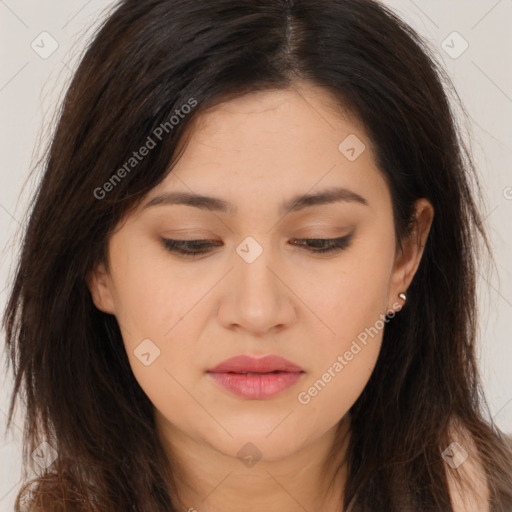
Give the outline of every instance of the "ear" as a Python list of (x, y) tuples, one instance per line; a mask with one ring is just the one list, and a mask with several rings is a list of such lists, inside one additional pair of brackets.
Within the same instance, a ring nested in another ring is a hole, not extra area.
[(410, 235), (402, 241), (402, 250), (398, 249), (395, 259), (395, 264), (392, 275), (389, 300), (391, 304), (395, 303), (399, 293), (406, 292), (416, 272), (421, 260), (434, 215), (434, 210), (432, 205), (426, 198), (421, 198), (416, 201), (415, 206), (415, 214), (413, 224)]
[(109, 274), (106, 270), (104, 263), (100, 263), (95, 270), (88, 273), (86, 280), (93, 302), (98, 309), (106, 313), (115, 314), (114, 302), (111, 288), (112, 286)]

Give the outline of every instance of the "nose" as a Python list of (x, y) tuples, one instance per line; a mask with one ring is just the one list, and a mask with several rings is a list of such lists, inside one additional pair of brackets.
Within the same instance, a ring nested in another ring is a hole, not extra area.
[(280, 331), (293, 324), (296, 319), (296, 298), (292, 292), (293, 284), (287, 282), (287, 275), (276, 260), (271, 258), (270, 250), (264, 250), (254, 261), (250, 262), (245, 260), (237, 254), (234, 255), (234, 267), (227, 277), (224, 283), (224, 290), (218, 310), (218, 319), (225, 328), (232, 330), (247, 331), (255, 336), (259, 336)]

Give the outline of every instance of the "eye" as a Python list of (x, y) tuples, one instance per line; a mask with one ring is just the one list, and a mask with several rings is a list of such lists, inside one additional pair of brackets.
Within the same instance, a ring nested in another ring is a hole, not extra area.
[[(185, 256), (192, 257), (208, 253), (213, 248), (222, 245), (222, 242), (211, 240), (177, 240), (162, 238), (162, 242), (165, 248), (171, 252)], [(291, 244), (299, 247), (303, 247), (308, 251), (312, 253), (325, 253), (329, 252), (340, 251), (348, 247), (352, 238), (353, 234), (342, 237), (333, 239), (293, 239)]]
[(348, 247), (352, 238), (353, 234), (351, 234), (346, 236), (338, 238), (332, 239), (297, 239), (293, 240), (293, 245), (302, 246), (304, 243), (307, 247), (306, 251), (307, 250), (314, 253), (324, 253), (329, 252), (340, 251)]
[(177, 240), (162, 238), (163, 245), (170, 251), (182, 255), (191, 257), (209, 252), (212, 247), (222, 245), (222, 244), (214, 240)]

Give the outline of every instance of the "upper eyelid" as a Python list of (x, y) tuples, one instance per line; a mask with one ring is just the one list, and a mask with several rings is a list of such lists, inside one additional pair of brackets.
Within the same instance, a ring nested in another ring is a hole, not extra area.
[[(317, 234), (297, 236), (293, 238), (308, 239), (316, 239), (331, 240), (352, 234), (357, 229), (357, 224), (353, 222), (345, 222), (332, 224), (332, 218), (330, 222), (325, 222), (321, 220), (313, 219), (315, 222), (307, 224), (298, 228), (298, 232), (302, 232), (310, 230), (314, 232), (316, 230), (321, 232)], [(195, 241), (216, 240), (217, 237), (206, 227), (206, 231), (211, 233), (204, 233), (203, 227), (197, 226), (191, 226), (181, 229), (164, 229), (160, 234), (161, 238), (180, 241)], [(286, 232), (290, 229), (294, 231), (296, 230), (293, 228), (286, 228)], [(230, 236), (234, 233), (229, 228)], [(323, 231), (331, 234), (320, 234)], [(224, 237), (220, 232), (220, 237)]]
[[(293, 240), (309, 240), (330, 241), (343, 240), (341, 239), (351, 238), (354, 232), (352, 232), (345, 235), (332, 237), (312, 236), (292, 237)], [(220, 241), (218, 240), (207, 238), (188, 238), (180, 239), (164, 237), (161, 237), (163, 241), (169, 241), (179, 243), (209, 242), (216, 243)]]
[[(168, 249), (170, 244), (177, 246), (190, 246), (195, 244), (196, 242), (199, 247), (204, 246), (208, 247), (209, 246), (217, 247), (223, 244), (217, 240), (209, 239), (175, 239), (160, 237), (163, 243)], [(295, 237), (291, 239), (294, 241), (317, 242), (336, 243), (350, 243), (352, 240), (355, 232), (353, 231), (348, 234), (338, 237), (301, 237), (303, 238)]]

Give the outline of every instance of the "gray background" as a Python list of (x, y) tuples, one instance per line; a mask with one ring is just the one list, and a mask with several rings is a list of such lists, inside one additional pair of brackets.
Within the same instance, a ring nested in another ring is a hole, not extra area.
[[(487, 265), (482, 265), (479, 275), (480, 327), (478, 353), (482, 378), (492, 414), (501, 429), (512, 434), (512, 345), (510, 336), (512, 311), (512, 251), (510, 223), (512, 219), (512, 79), (510, 52), (512, 45), (512, 0), (394, 0), (385, 2), (422, 34), (429, 42), (451, 77), (469, 116), (467, 133), (479, 172), (486, 200), (483, 210), (498, 268), (489, 274)], [(0, 306), (3, 310), (19, 240), (15, 235), (23, 225), (30, 196), (36, 180), (28, 181), (22, 192), (22, 187), (48, 138), (49, 126), (64, 91), (91, 34), (114, 3), (107, 0), (44, 0), (0, 0), (1, 52), (0, 89), (1, 120), (0, 229), (1, 258), (0, 269)], [(0, 511), (11, 512), (21, 473), (21, 439), (24, 411), (17, 410), (15, 428), (4, 437), (4, 428), (12, 379), (10, 374), (0, 381)], [(0, 342), (3, 350), (5, 337), (2, 331)], [(52, 45), (59, 45), (51, 55)]]

